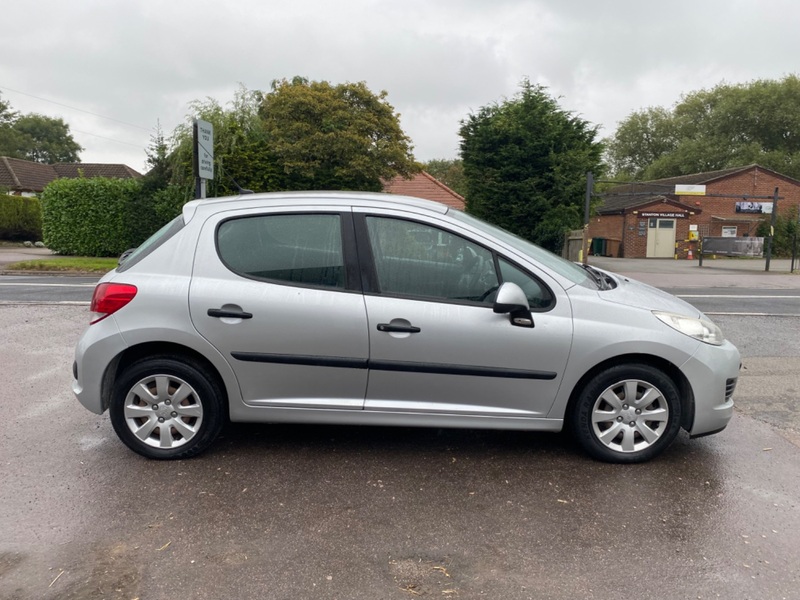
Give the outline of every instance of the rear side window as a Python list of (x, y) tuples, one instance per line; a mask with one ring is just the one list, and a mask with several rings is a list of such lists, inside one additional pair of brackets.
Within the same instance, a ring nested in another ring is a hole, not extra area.
[(217, 247), (220, 258), (231, 271), (246, 277), (291, 284), (338, 288), (345, 288), (345, 270), (343, 256), (340, 216), (331, 214), (304, 214), (300, 215), (265, 215), (230, 219), (220, 224), (217, 230)]
[(179, 232), (185, 225), (183, 216), (179, 215), (156, 232), (128, 255), (117, 268), (117, 272), (123, 272), (140, 261)]

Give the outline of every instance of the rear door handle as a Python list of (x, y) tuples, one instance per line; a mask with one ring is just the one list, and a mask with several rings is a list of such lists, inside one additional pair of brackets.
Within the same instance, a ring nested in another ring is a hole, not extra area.
[(411, 325), (406, 326), (404, 325), (395, 325), (383, 323), (377, 325), (377, 330), (383, 332), (392, 332), (413, 333), (417, 333), (421, 331), (420, 327), (416, 327)]
[(239, 310), (240, 311), (232, 310), (228, 310), (217, 308), (212, 308), (207, 311), (208, 316), (212, 317), (221, 318), (230, 318), (249, 319), (253, 317), (252, 313), (247, 312)]

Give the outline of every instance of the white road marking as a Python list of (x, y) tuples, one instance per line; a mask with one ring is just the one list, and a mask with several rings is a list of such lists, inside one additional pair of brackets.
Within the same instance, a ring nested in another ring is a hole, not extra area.
[(800, 317), (800, 314), (782, 313), (766, 313), (744, 312), (717, 312), (703, 311), (705, 315), (720, 316), (752, 316), (775, 317)]
[(728, 295), (720, 294), (716, 295), (710, 294), (678, 294), (677, 297), (682, 298), (706, 298), (729, 299), (800, 299), (800, 295)]
[(77, 283), (73, 284), (65, 283), (41, 283), (19, 282), (0, 282), (0, 286), (16, 286), (39, 287), (95, 287), (96, 284), (92, 283)]
[(24, 301), (0, 300), (0, 306), (11, 306), (34, 305), (57, 305), (80, 306), (90, 306), (91, 302), (87, 301)]

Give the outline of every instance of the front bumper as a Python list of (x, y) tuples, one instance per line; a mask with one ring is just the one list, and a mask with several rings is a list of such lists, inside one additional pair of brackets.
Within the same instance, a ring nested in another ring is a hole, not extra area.
[(689, 432), (692, 437), (707, 435), (721, 431), (725, 428), (733, 415), (732, 387), (739, 375), (741, 357), (735, 346), (726, 340), (720, 347), (701, 343), (694, 355), (680, 368), (686, 376), (692, 389), (694, 397), (694, 418)]

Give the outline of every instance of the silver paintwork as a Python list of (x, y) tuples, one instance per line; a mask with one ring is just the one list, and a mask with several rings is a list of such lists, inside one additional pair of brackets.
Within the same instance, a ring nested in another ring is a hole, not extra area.
[[(79, 375), (72, 388), (82, 404), (97, 414), (107, 409), (111, 377), (124, 350), (152, 342), (187, 349), (205, 358), (222, 381), (232, 421), (380, 424), (550, 430), (561, 429), (569, 400), (583, 376), (596, 366), (611, 359), (636, 360), (654, 356), (671, 364), (685, 377), (690, 391), (689, 433), (699, 435), (722, 429), (731, 417), (733, 402), (724, 398), (725, 380), (739, 376), (739, 352), (728, 342), (715, 348), (666, 327), (650, 311), (666, 310), (697, 318), (700, 313), (687, 303), (646, 285), (614, 275), (618, 288), (601, 291), (575, 282), (535, 261), (509, 239), (500, 239), (476, 224), (451, 217), (443, 204), (382, 194), (311, 192), (267, 194), (189, 202), (182, 210), (186, 226), (170, 240), (124, 272), (112, 271), (101, 280), (135, 284), (140, 291), (130, 305), (87, 329), (75, 348)], [(215, 252), (214, 229), (221, 220), (230, 216), (328, 210), (412, 218), (465, 236), (527, 269), (548, 286), (557, 300), (550, 310), (533, 313), (534, 328), (514, 327), (507, 316), (484, 307), (280, 285), (246, 279), (227, 270)], [(538, 380), (274, 364), (236, 361), (229, 355), (232, 350), (241, 351), (553, 371), (557, 376), (551, 380)], [(255, 314), (253, 319), (215, 319), (206, 314), (208, 307), (235, 306)], [(418, 334), (379, 332), (376, 325), (400, 318), (422, 329)]]

